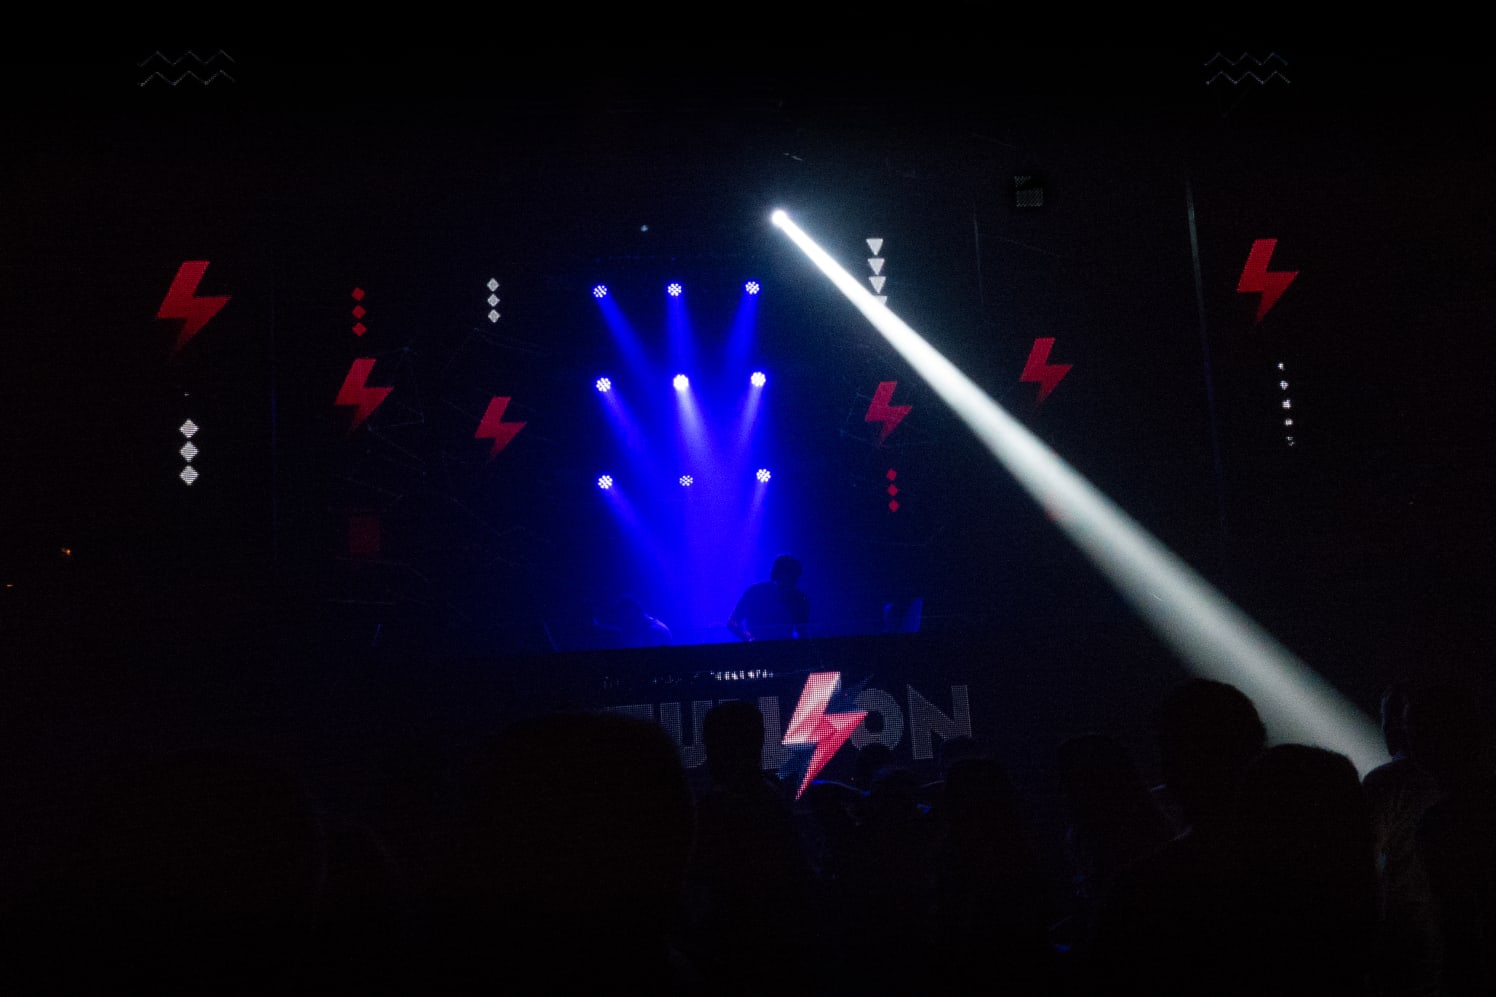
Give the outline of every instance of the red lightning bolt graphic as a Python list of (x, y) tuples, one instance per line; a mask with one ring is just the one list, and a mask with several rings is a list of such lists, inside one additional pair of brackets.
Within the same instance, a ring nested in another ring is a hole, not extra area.
[(1042, 403), (1073, 366), (1069, 364), (1048, 364), (1049, 354), (1056, 340), (1047, 337), (1035, 339), (1019, 382), (1034, 382), (1040, 385), (1037, 402)]
[(158, 310), (157, 317), (163, 319), (183, 319), (183, 326), (173, 351), (180, 351), (205, 324), (230, 300), (230, 296), (197, 296), (196, 291), (210, 261), (185, 261), (180, 266)]
[(1277, 239), (1259, 239), (1254, 241), (1240, 277), (1237, 289), (1238, 293), (1260, 293), (1261, 297), (1257, 311), (1255, 321), (1260, 323), (1279, 298), (1296, 277), (1299, 271), (1269, 272), (1267, 268), (1276, 246)]
[(334, 403), (339, 406), (357, 406), (350, 432), (358, 428), (387, 397), (393, 391), (392, 387), (367, 387), (366, 382), (376, 362), (376, 358), (357, 358), (353, 362)]
[(911, 405), (894, 406), (890, 404), (898, 382), (891, 381), (880, 383), (865, 416), (865, 422), (882, 422), (883, 426), (879, 439), (879, 445), (883, 443), (901, 421), (912, 409)]
[(828, 715), (825, 711), (831, 697), (838, 690), (840, 683), (840, 672), (823, 672), (810, 674), (783, 740), (784, 745), (815, 745), (806, 773), (796, 795), (797, 800), (814, 778), (847, 740), (869, 711), (860, 710)]
[(521, 422), (503, 422), (502, 418), (511, 398), (494, 396), (491, 400), (485, 413), (475, 433), (475, 439), (492, 439), (493, 443), (489, 457), (490, 461), (499, 454), (527, 423)]

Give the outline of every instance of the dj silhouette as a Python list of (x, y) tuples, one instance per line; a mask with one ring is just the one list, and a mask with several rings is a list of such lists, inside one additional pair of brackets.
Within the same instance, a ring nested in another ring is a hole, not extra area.
[(774, 560), (769, 580), (751, 585), (740, 597), (727, 622), (728, 628), (743, 641), (794, 639), (804, 636), (809, 614), (809, 598), (797, 587), (802, 571), (801, 561), (789, 554), (781, 554)]

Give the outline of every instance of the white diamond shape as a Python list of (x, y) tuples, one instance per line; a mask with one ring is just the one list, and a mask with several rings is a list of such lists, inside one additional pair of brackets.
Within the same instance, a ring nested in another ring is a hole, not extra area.
[(184, 459), (190, 462), (200, 451), (189, 441), (183, 446), (179, 452)]
[(496, 279), (490, 278), (489, 282), (486, 285), (490, 291), (495, 291), (499, 285)]
[(499, 298), (495, 295), (490, 295), (486, 301), (492, 306), (496, 306), (499, 302)]
[(499, 317), (499, 313), (495, 310), (492, 310), (488, 313), (488, 317), (491, 323), (496, 323)]
[(184, 483), (190, 486), (199, 476), (198, 472), (191, 466), (187, 466), (180, 472), (179, 476)]
[(179, 429), (181, 434), (190, 439), (198, 430), (199, 427), (188, 418)]

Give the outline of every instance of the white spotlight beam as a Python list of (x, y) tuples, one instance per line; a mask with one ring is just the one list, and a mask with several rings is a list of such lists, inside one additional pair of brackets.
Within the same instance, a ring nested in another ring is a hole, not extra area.
[(1044, 444), (857, 281), (780, 210), (771, 218), (970, 427), (999, 461), (1040, 504), (1160, 636), (1198, 675), (1233, 684), (1255, 701), (1273, 740), (1316, 744), (1346, 754), (1362, 774), (1386, 759), (1386, 749), (1376, 725)]

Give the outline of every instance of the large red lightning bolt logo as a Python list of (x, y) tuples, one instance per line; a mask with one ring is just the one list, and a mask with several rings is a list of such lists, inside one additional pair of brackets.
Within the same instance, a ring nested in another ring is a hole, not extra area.
[(1277, 239), (1255, 239), (1240, 277), (1237, 289), (1238, 293), (1261, 293), (1255, 321), (1260, 323), (1282, 294), (1297, 276), (1299, 271), (1269, 272), (1267, 268), (1276, 246)]
[(1055, 342), (1054, 338), (1046, 338), (1035, 339), (1019, 382), (1034, 382), (1039, 384), (1038, 403), (1042, 403), (1070, 370), (1073, 365), (1067, 364), (1048, 364), (1050, 352)]
[(912, 409), (911, 405), (892, 406), (891, 400), (898, 381), (880, 382), (865, 416), (865, 421), (870, 423), (879, 422), (883, 424), (879, 439), (880, 445), (886, 440), (900, 422)]
[(797, 800), (815, 777), (848, 739), (867, 714), (866, 709), (834, 714), (825, 713), (831, 697), (839, 690), (840, 672), (823, 672), (810, 674), (783, 739), (783, 745), (815, 745), (804, 778), (796, 793)]
[(185, 261), (180, 266), (158, 310), (157, 317), (163, 319), (183, 319), (183, 325), (174, 348), (174, 352), (180, 351), (229, 300), (229, 296), (197, 296), (196, 292), (210, 261)]
[(367, 380), (376, 362), (376, 358), (357, 358), (353, 362), (336, 399), (335, 405), (357, 407), (349, 432), (357, 429), (388, 396), (393, 391), (393, 387), (367, 387)]
[(493, 442), (489, 457), (490, 461), (500, 453), (526, 424), (525, 422), (503, 422), (502, 418), (511, 399), (507, 397), (494, 396), (491, 400), (485, 413), (475, 433), (475, 439), (492, 439)]

